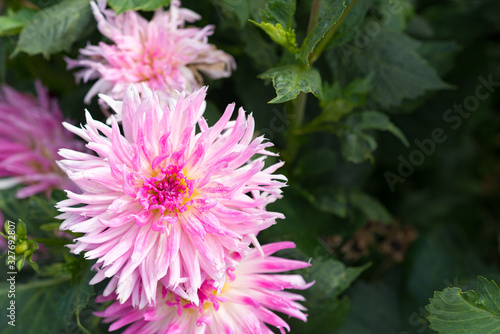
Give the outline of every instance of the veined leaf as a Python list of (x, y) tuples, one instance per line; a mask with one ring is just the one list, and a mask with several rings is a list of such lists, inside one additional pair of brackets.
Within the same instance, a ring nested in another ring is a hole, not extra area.
[(297, 51), (296, 44), (296, 37), (294, 31), (289, 29), (285, 29), (280, 23), (273, 24), (265, 22), (258, 23), (252, 20), (249, 21), (262, 29), (270, 36), (272, 40), (286, 48), (290, 52), (294, 55)]
[(487, 333), (492, 334), (496, 334), (500, 333), (500, 289), (494, 281), (489, 281), (483, 277), (478, 277), (476, 285), (477, 292), (472, 290), (463, 293), (459, 287), (447, 288), (442, 291), (435, 292), (433, 297), (426, 308), (430, 314), (428, 318), (431, 324), (430, 328), (444, 334), (483, 334)]
[(287, 49), (290, 53), (294, 54), (298, 51), (296, 44), (296, 36), (293, 27), (293, 18), (296, 8), (295, 0), (269, 0), (266, 6), (265, 10), (260, 11), (260, 16), (263, 21), (259, 23), (251, 20), (250, 21), (265, 31), (274, 41)]
[(369, 130), (371, 129), (384, 131), (388, 131), (401, 141), (404, 145), (408, 147), (409, 143), (402, 131), (392, 123), (387, 115), (377, 111), (365, 111), (350, 115), (346, 119), (346, 124), (353, 127), (357, 130)]
[(360, 32), (360, 28), (364, 20), (367, 13), (371, 6), (371, 0), (358, 0), (345, 18), (345, 19), (339, 27), (335, 34), (328, 44), (328, 48), (334, 47), (348, 42), (352, 40)]
[(336, 0), (329, 6), (325, 14), (321, 17), (319, 21), (303, 42), (299, 52), (296, 54), (296, 58), (301, 60), (304, 64), (309, 65), (308, 57), (313, 51), (315, 47), (320, 40), (324, 38), (328, 31), (336, 24), (338, 20), (342, 15), (346, 7), (345, 1), (341, 0)]
[(366, 47), (359, 50), (359, 53), (352, 55), (354, 64), (363, 75), (375, 74), (373, 80), (376, 84), (371, 94), (371, 98), (384, 108), (394, 107), (400, 105), (405, 98), (413, 99), (421, 95), (430, 90), (449, 88), (450, 86), (442, 81), (436, 73), (434, 69), (425, 62), (415, 51), (420, 44), (411, 38), (401, 33), (387, 30), (383, 30), (379, 35), (372, 40)]
[(402, 131), (391, 122), (388, 116), (377, 111), (364, 111), (362, 112), (348, 115), (345, 119), (344, 123), (347, 129), (340, 131), (342, 153), (347, 160), (356, 163), (360, 163), (367, 159), (372, 159), (372, 153), (377, 147), (377, 143), (373, 137), (365, 133), (365, 130), (374, 130), (389, 131), (401, 141), (406, 146), (410, 146)]
[(44, 9), (35, 14), (32, 21), (25, 26), (20, 35), (19, 41), (13, 53), (13, 57), (20, 52), (25, 52), (30, 55), (42, 54), (46, 57), (53, 53), (69, 49), (76, 40), (87, 25), (91, 18), (91, 12), (89, 0), (67, 0)]
[(335, 81), (332, 85), (324, 85), (323, 90), (323, 99), (320, 104), (322, 108), (322, 113), (318, 116), (305, 127), (305, 129), (313, 129), (327, 122), (338, 122), (344, 115), (348, 114), (354, 110), (354, 108), (364, 105), (366, 100), (366, 96), (372, 88), (372, 75), (362, 79), (357, 79), (353, 81), (344, 89), (341, 88), (339, 82)]
[(171, 0), (108, 0), (108, 5), (115, 10), (117, 14), (130, 10), (134, 10), (153, 11), (163, 6), (168, 6)]
[(266, 5), (266, 9), (260, 12), (261, 19), (265, 22), (274, 24), (278, 23), (288, 30), (292, 29), (293, 23), (293, 17), (295, 13), (296, 9), (296, 0), (269, 0)]
[(259, 78), (266, 79), (271, 78), (277, 94), (276, 98), (272, 99), (269, 103), (282, 103), (294, 99), (301, 92), (310, 92), (318, 97), (322, 97), (321, 77), (317, 69), (313, 68), (307, 69), (302, 68), (297, 65), (288, 65), (280, 67), (273, 68), (259, 75)]

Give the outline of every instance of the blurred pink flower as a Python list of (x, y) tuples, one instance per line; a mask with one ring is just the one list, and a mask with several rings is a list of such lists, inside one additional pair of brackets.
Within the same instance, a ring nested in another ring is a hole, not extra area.
[(63, 220), (61, 229), (84, 233), (71, 248), (75, 254), (85, 250), (87, 259), (98, 259), (96, 265), (98, 271), (91, 284), (113, 276), (106, 293), (111, 293), (115, 288), (120, 301), (124, 302), (132, 295), (132, 305), (142, 307), (155, 301), (157, 284), (159, 280), (169, 289), (186, 299), (198, 303), (198, 289), (207, 275), (215, 281), (214, 286), (221, 290), (224, 283), (226, 268), (236, 265), (229, 252), (244, 251), (255, 238), (255, 234), (275, 223), (275, 218), (283, 218), (282, 214), (265, 211), (265, 205), (279, 197), (286, 177), (272, 173), (283, 164), (278, 163), (264, 169), (265, 155), (275, 155), (265, 149), (271, 145), (263, 136), (254, 139), (254, 119), (240, 108), (236, 120), (230, 122), (235, 106), (229, 104), (220, 120), (211, 128), (201, 116), (206, 92), (204, 87), (189, 95), (182, 93), (173, 108), (162, 108), (157, 95), (146, 88), (141, 95), (131, 84), (122, 103), (100, 95), (122, 118), (123, 136), (114, 116), (110, 119), (111, 127), (94, 120), (87, 112), (87, 125), (81, 129), (65, 123), (66, 128), (88, 141), (87, 147), (96, 152), (98, 157), (66, 149), (59, 152), (66, 160), (60, 161), (60, 166), (83, 191), (81, 196), (67, 191), (69, 199), (57, 203)]
[[(191, 92), (204, 85), (199, 71), (214, 79), (228, 77), (236, 66), (233, 58), (225, 52), (216, 49), (214, 45), (208, 44), (208, 36), (213, 35), (214, 26), (207, 26), (203, 28), (185, 27), (186, 22), (190, 23), (200, 19), (199, 15), (187, 9), (180, 8), (180, 1), (172, 0), (169, 11), (158, 10), (149, 22), (136, 12), (128, 11), (116, 16), (113, 10), (106, 9), (106, 1), (99, 0), (98, 4), (91, 2), (92, 10), (97, 21), (100, 32), (114, 43), (110, 45), (103, 42), (96, 46), (90, 45), (80, 51), (80, 56), (77, 60), (66, 59), (69, 70), (80, 66), (84, 68), (76, 73), (76, 78), (86, 82), (91, 79), (98, 79), (85, 98), (85, 102), (89, 103), (91, 98), (99, 93), (104, 93), (115, 99), (123, 99), (126, 89), (130, 83), (146, 83), (149, 88), (157, 90), (161, 97), (171, 95), (175, 90)], [(142, 89), (142, 85), (137, 85), (138, 91)]]
[[(300, 275), (289, 275), (277, 274), (285, 271), (303, 268), (311, 265), (305, 262), (269, 256), (278, 250), (296, 247), (292, 242), (280, 242), (263, 246), (264, 257), (255, 249), (249, 251), (247, 256), (238, 263), (238, 267), (228, 269), (226, 282), (222, 291), (218, 291), (210, 279), (205, 280), (198, 292), (199, 305), (195, 305), (164, 289), (161, 294), (158, 290), (156, 307), (151, 306), (141, 309), (134, 309), (130, 300), (123, 304), (115, 302), (104, 311), (94, 313), (98, 316), (105, 318), (103, 322), (113, 322), (109, 329), (111, 331), (130, 325), (122, 334), (145, 334), (168, 333), (200, 334), (241, 333), (250, 334), (273, 333), (266, 324), (276, 327), (284, 334), (284, 329), (290, 330), (286, 322), (272, 311), (277, 311), (304, 321), (308, 320), (304, 307), (295, 301), (304, 301), (301, 295), (284, 291), (284, 289), (306, 289), (314, 283), (306, 283)], [(107, 297), (98, 297), (99, 302), (113, 300), (114, 294)]]
[(0, 189), (10, 188), (18, 184), (27, 185), (17, 192), (17, 198), (23, 198), (28, 197), (44, 191), (48, 196), (53, 188), (77, 189), (55, 162), (59, 157), (57, 152), (61, 148), (81, 149), (84, 145), (75, 139), (72, 134), (62, 126), (63, 116), (55, 99), (51, 98), (38, 80), (35, 84), (39, 100), (30, 95), (21, 93), (5, 85), (0, 88)]

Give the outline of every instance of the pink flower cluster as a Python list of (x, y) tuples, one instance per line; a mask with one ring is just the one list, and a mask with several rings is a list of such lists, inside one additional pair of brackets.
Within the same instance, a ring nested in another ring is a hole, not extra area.
[[(137, 320), (128, 331), (136, 333), (162, 333), (166, 332), (193, 333), (197, 331), (239, 333), (269, 333), (265, 322), (284, 329), (287, 325), (268, 308), (306, 320), (302, 306), (293, 301), (299, 296), (276, 290), (309, 287), (297, 276), (261, 275), (306, 267), (307, 263), (268, 257), (271, 252), (293, 246), (289, 243), (264, 246), (259, 254), (256, 236), (258, 232), (272, 225), (282, 214), (265, 210), (266, 205), (280, 197), (286, 177), (275, 173), (281, 162), (265, 168), (265, 156), (276, 155), (266, 149), (272, 145), (262, 137), (254, 138), (254, 119), (240, 108), (235, 120), (231, 121), (235, 106), (229, 104), (218, 122), (210, 128), (202, 116), (206, 91), (205, 87), (190, 94), (182, 92), (175, 104), (162, 106), (157, 94), (144, 87), (141, 93), (131, 84), (122, 103), (101, 95), (122, 119), (122, 131), (113, 115), (110, 126), (95, 120), (87, 112), (87, 124), (81, 129), (65, 123), (66, 128), (88, 142), (87, 147), (97, 155), (62, 149), (60, 166), (84, 193), (78, 194), (68, 191), (68, 199), (59, 203), (61, 229), (84, 234), (70, 247), (75, 254), (84, 251), (87, 259), (97, 259), (93, 284), (111, 277), (103, 297), (119, 300), (102, 315), (116, 321), (112, 328)], [(252, 311), (247, 323), (236, 320), (237, 315)], [(204, 312), (210, 303), (213, 307), (210, 312)], [(249, 248), (252, 241), (257, 248)]]
[[(19, 198), (55, 188), (65, 188), (68, 198), (57, 204), (62, 231), (71, 231), (79, 235), (69, 247), (74, 254), (84, 253), (86, 259), (95, 260), (93, 284), (109, 279), (100, 301), (115, 301), (103, 311), (96, 314), (111, 323), (110, 330), (126, 327), (123, 333), (258, 333), (271, 333), (270, 325), (283, 332), (291, 328), (275, 311), (306, 321), (305, 307), (300, 302), (305, 298), (284, 289), (306, 289), (314, 283), (306, 283), (300, 275), (282, 272), (310, 267), (310, 263), (271, 256), (277, 251), (296, 247), (292, 242), (281, 242), (260, 246), (257, 234), (284, 218), (283, 214), (266, 210), (267, 205), (280, 198), (287, 179), (276, 172), (284, 163), (265, 164), (268, 157), (277, 155), (268, 149), (273, 145), (262, 136), (255, 136), (255, 119), (241, 108), (235, 111), (235, 104), (228, 105), (219, 120), (211, 127), (204, 118), (206, 90), (199, 71), (213, 78), (227, 77), (235, 67), (233, 58), (207, 43), (214, 27), (197, 28), (184, 26), (201, 18), (195, 12), (180, 8), (180, 1), (172, 0), (169, 11), (157, 10), (149, 22), (134, 11), (116, 15), (103, 0), (90, 3), (100, 32), (114, 43), (83, 48), (79, 60), (67, 59), (68, 68), (83, 67), (76, 75), (84, 81), (98, 79), (85, 98), (86, 102), (99, 93), (100, 101), (115, 112), (106, 124), (95, 119), (86, 111), (86, 124), (79, 127), (63, 122), (61, 111), (37, 82), (38, 101), (4, 86), (0, 94), (0, 188), (21, 183), (27, 185), (17, 193)], [(86, 142), (87, 151), (73, 139), (71, 132)]]
[(56, 164), (59, 149), (64, 148), (81, 150), (84, 146), (79, 142), (62, 126), (63, 116), (56, 101), (50, 98), (47, 91), (43, 87), (38, 80), (35, 84), (38, 95), (38, 100), (31, 95), (20, 93), (5, 85), (0, 88), (0, 189), (6, 189), (21, 184), (26, 186), (18, 190), (17, 198), (25, 198), (41, 192), (49, 195), (51, 190), (55, 188), (77, 190), (75, 186)]
[(148, 87), (157, 91), (162, 98), (183, 91), (192, 92), (204, 85), (200, 72), (214, 79), (228, 77), (236, 66), (233, 58), (225, 52), (216, 49), (214, 45), (208, 44), (208, 36), (213, 35), (214, 26), (207, 26), (203, 28), (186, 27), (186, 22), (190, 23), (200, 19), (199, 15), (187, 9), (180, 8), (180, 0), (172, 0), (169, 11), (157, 10), (152, 20), (148, 21), (132, 10), (116, 16), (113, 10), (106, 9), (106, 0), (98, 0), (98, 4), (91, 2), (92, 10), (97, 21), (99, 31), (115, 44), (100, 43), (96, 46), (90, 45), (80, 51), (81, 55), (77, 60), (66, 59), (69, 69), (83, 67), (76, 75), (77, 79), (81, 79), (85, 82), (91, 79), (99, 79), (85, 97), (85, 102), (89, 103), (91, 98), (99, 93), (104, 93), (116, 99), (123, 99), (126, 89), (130, 83), (136, 84), (139, 91), (143, 88), (139, 83), (146, 83)]

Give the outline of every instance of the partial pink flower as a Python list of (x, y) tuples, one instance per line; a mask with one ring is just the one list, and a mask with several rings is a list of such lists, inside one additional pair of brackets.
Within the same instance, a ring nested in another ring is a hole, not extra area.
[(216, 49), (214, 45), (208, 43), (208, 37), (214, 33), (214, 26), (207, 26), (203, 28), (186, 27), (186, 22), (190, 23), (201, 19), (199, 15), (187, 9), (180, 8), (180, 0), (172, 0), (169, 11), (157, 10), (152, 20), (148, 21), (134, 11), (127, 11), (117, 16), (113, 10), (106, 9), (106, 0), (99, 0), (98, 4), (91, 2), (92, 10), (97, 21), (99, 31), (114, 43), (112, 44), (100, 43), (96, 46), (90, 45), (80, 51), (80, 56), (77, 60), (67, 59), (68, 70), (79, 67), (85, 68), (76, 73), (76, 78), (86, 82), (92, 79), (98, 79), (85, 98), (85, 102), (89, 103), (91, 98), (99, 93), (104, 93), (115, 99), (123, 99), (126, 89), (130, 83), (136, 84), (139, 91), (143, 88), (139, 83), (146, 83), (149, 88), (157, 90), (161, 98), (183, 91), (193, 92), (204, 84), (200, 72), (214, 79), (228, 77), (236, 66), (233, 58), (225, 52)]
[[(0, 236), (0, 254), (5, 254), (8, 248), (7, 245), (8, 247), (7, 239), (6, 239), (2, 236)], [(5, 219), (2, 211), (0, 209), (0, 229), (2, 232), (6, 232), (4, 229)]]
[(41, 192), (49, 195), (53, 188), (77, 189), (74, 184), (56, 164), (56, 160), (60, 158), (57, 151), (61, 148), (80, 149), (84, 146), (74, 138), (62, 125), (63, 117), (56, 100), (51, 98), (38, 80), (35, 84), (38, 96), (38, 100), (30, 95), (18, 92), (6, 85), (0, 86), (0, 189), (9, 188), (19, 184), (26, 185), (17, 192), (17, 198), (25, 198)]
[(229, 104), (220, 120), (211, 128), (201, 116), (206, 92), (205, 87), (189, 95), (182, 93), (174, 107), (161, 107), (158, 96), (147, 89), (141, 94), (131, 85), (122, 104), (101, 95), (122, 118), (123, 134), (114, 116), (110, 119), (111, 127), (94, 120), (87, 112), (87, 125), (81, 129), (65, 123), (67, 128), (88, 142), (87, 147), (96, 152), (98, 156), (69, 150), (61, 150), (60, 155), (66, 158), (59, 163), (72, 180), (83, 189), (83, 194), (67, 193), (69, 198), (57, 204), (63, 220), (61, 229), (86, 234), (70, 247), (75, 254), (85, 250), (87, 259), (98, 259), (95, 267), (98, 271), (91, 284), (112, 276), (106, 294), (116, 289), (119, 300), (124, 302), (131, 297), (133, 306), (144, 306), (155, 301), (157, 284), (159, 280), (170, 290), (198, 304), (198, 289), (206, 277), (213, 279), (215, 287), (220, 290), (224, 284), (226, 268), (236, 265), (230, 253), (245, 251), (258, 232), (272, 225), (283, 214), (265, 211), (265, 206), (279, 197), (286, 178), (282, 175), (273, 174), (282, 162), (264, 168), (266, 155), (275, 155), (265, 149), (273, 145), (262, 137), (254, 138), (254, 119), (240, 108), (236, 120), (230, 122), (235, 106)]
[[(270, 256), (276, 251), (296, 247), (292, 242), (280, 242), (263, 246), (264, 257), (254, 248), (238, 264), (237, 268), (229, 268), (227, 272), (228, 277), (222, 291), (216, 290), (213, 280), (206, 279), (198, 292), (199, 304), (195, 305), (165, 289), (160, 293), (158, 290), (156, 307), (151, 306), (141, 309), (134, 308), (130, 300), (123, 304), (115, 302), (102, 312), (96, 312), (96, 315), (104, 318), (104, 322), (112, 322), (110, 332), (128, 325), (122, 334), (153, 334), (160, 333), (209, 334), (231, 333), (236, 334), (273, 334), (267, 325), (276, 327), (283, 333), (290, 328), (284, 320), (272, 311), (276, 311), (306, 321), (305, 307), (297, 302), (305, 300), (302, 295), (284, 291), (284, 289), (306, 289), (314, 283), (306, 283), (300, 275), (285, 275), (276, 273), (308, 267), (310, 263)], [(97, 297), (99, 302), (113, 300), (114, 295)], [(236, 258), (240, 254), (234, 254)]]

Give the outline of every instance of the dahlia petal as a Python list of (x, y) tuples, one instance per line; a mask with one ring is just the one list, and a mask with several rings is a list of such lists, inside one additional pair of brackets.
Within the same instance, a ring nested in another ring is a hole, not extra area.
[[(156, 296), (157, 302), (142, 309), (134, 308), (131, 300), (122, 304), (118, 301), (112, 304), (103, 312), (97, 315), (104, 318), (104, 322), (115, 322), (113, 329), (125, 323), (129, 323), (131, 319), (137, 319), (124, 331), (130, 333), (184, 333), (188, 334), (205, 333), (213, 334), (218, 333), (243, 333), (268, 334), (273, 332), (266, 325), (278, 328), (283, 333), (290, 330), (288, 324), (272, 311), (277, 311), (304, 321), (308, 320), (307, 315), (302, 312), (306, 309), (295, 300), (304, 300), (302, 296), (281, 290), (293, 286), (308, 286), (299, 275), (266, 275), (259, 271), (261, 261), (265, 263), (268, 257), (261, 258), (254, 255), (259, 252), (254, 249), (240, 259), (239, 267), (230, 269), (231, 274), (223, 289), (217, 291), (213, 280), (207, 277), (197, 292), (198, 298), (198, 303), (181, 301), (181, 296), (175, 294), (175, 290), (157, 289)], [(294, 247), (293, 243), (284, 242), (262, 246), (265, 252)], [(254, 270), (240, 270), (251, 266)], [(272, 283), (278, 279), (282, 284)], [(142, 317), (137, 317), (137, 311), (141, 313)]]

